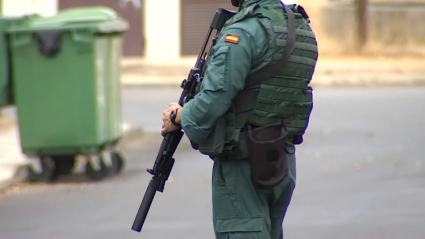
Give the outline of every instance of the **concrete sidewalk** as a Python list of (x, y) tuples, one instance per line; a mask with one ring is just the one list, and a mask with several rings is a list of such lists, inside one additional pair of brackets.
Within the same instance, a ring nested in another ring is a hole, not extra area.
[[(312, 86), (330, 87), (339, 86), (371, 86), (394, 85), (425, 85), (425, 59), (417, 58), (390, 58), (368, 57), (340, 57), (336, 58), (330, 57), (319, 57), (314, 77), (311, 83)], [(196, 58), (186, 58), (179, 62), (177, 62), (175, 67), (169, 67), (153, 66), (149, 64), (141, 58), (124, 58), (122, 62), (122, 85), (127, 86), (179, 86), (182, 80), (186, 78), (190, 70), (196, 62)]]
[[(28, 163), (26, 157), (22, 153), (20, 145), (19, 131), (16, 119), (9, 113), (4, 113), (0, 115), (0, 191), (1, 191), (19, 182), (25, 181), (27, 178), (27, 172), (24, 166)], [(141, 127), (139, 126), (128, 123), (123, 123), (122, 127), (123, 131), (123, 138), (120, 143), (122, 143), (140, 136), (143, 132)]]
[(17, 175), (18, 168), (25, 163), (25, 157), (21, 154), (19, 134), (17, 130), (16, 124), (14, 119), (8, 115), (2, 115), (0, 118), (0, 191), (3, 184), (12, 179), (16, 173)]

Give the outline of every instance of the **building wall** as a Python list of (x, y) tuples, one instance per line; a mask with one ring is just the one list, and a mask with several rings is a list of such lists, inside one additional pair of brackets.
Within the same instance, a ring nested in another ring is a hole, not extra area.
[[(188, 39), (188, 37), (182, 37), (182, 20), (184, 20), (182, 14), (182, 5), (183, 0), (145, 0), (144, 6), (145, 40), (145, 63), (149, 65), (158, 66), (171, 66), (186, 65), (188, 61), (192, 62), (194, 57), (200, 49), (202, 42), (199, 42), (199, 49), (195, 51), (191, 51), (194, 55), (183, 54), (182, 48), (184, 44), (183, 44), (182, 39)], [(215, 7), (218, 6), (228, 9), (229, 7), (230, 0), (229, 0), (222, 6), (220, 5), (223, 0), (202, 0), (198, 1), (194, 0), (193, 3), (206, 4), (205, 7), (212, 5)], [(201, 24), (204, 22), (210, 22), (216, 9), (211, 11), (211, 14), (205, 14), (198, 17), (204, 17), (194, 24)], [(199, 41), (203, 41), (208, 30), (208, 26), (204, 24), (206, 29), (199, 30)], [(282, 0), (289, 5), (297, 0)]]
[(57, 0), (2, 0), (2, 11), (3, 15), (8, 16), (19, 16), (29, 14), (34, 14), (36, 13), (45, 16), (51, 16), (57, 14)]
[(145, 0), (144, 6), (145, 6), (143, 14), (145, 26), (144, 25), (145, 37), (145, 59), (147, 64), (158, 66), (178, 65), (181, 59), (180, 50), (180, 0)]
[(123, 34), (123, 55), (127, 57), (141, 57), (144, 53), (144, 35), (143, 22), (142, 18), (143, 1), (139, 0), (71, 0), (59, 0), (58, 8), (61, 10), (68, 8), (80, 7), (97, 6), (101, 5), (112, 9), (117, 12), (118, 15), (127, 21), (129, 25), (129, 29)]
[[(368, 11), (368, 20), (367, 43), (362, 54), (371, 55), (375, 55), (398, 56), (402, 55), (421, 56), (425, 56), (425, 2), (395, 4), (394, 2), (382, 2), (378, 4), (372, 2), (369, 6)], [(319, 41), (319, 49), (322, 55), (335, 55), (358, 54), (355, 49), (355, 35), (354, 8), (352, 4), (336, 3), (328, 3), (320, 7), (320, 13), (317, 19), (321, 26), (317, 28), (317, 33)]]
[[(181, 34), (181, 47), (180, 45), (181, 50), (180, 54), (186, 56), (195, 55), (197, 56), (199, 54), (206, 37), (206, 33), (209, 28), (217, 10), (217, 9), (222, 8), (231, 11), (237, 11), (236, 7), (232, 6), (230, 0), (217, 0), (213, 1), (209, 0), (181, 0)], [(210, 49), (210, 44), (208, 44), (206, 49)]]
[[(368, 13), (369, 20), (368, 41), (364, 53), (374, 55), (378, 54), (397, 55), (403, 54), (412, 55), (425, 55), (425, 0), (413, 0), (409, 1), (399, 0), (369, 0), (370, 5)], [(159, 66), (169, 66), (181, 64), (187, 57), (182, 55), (182, 33), (181, 12), (182, 0), (143, 0), (145, 47), (145, 60), (147, 64)], [(307, 11), (310, 16), (311, 24), (317, 36), (321, 55), (336, 55), (357, 54), (354, 49), (354, 10), (352, 6), (352, 0), (283, 0), (286, 4), (296, 3), (302, 5)], [(36, 13), (47, 16), (57, 14), (58, 0), (0, 0), (4, 16), (15, 16)]]

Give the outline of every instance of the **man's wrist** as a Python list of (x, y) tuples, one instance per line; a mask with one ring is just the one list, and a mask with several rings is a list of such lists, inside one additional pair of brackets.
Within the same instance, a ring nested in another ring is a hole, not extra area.
[(172, 111), (170, 114), (170, 119), (171, 123), (175, 126), (180, 127), (180, 125), (177, 121), (177, 116), (179, 109), (180, 108), (177, 108), (173, 110)]
[(177, 112), (176, 118), (175, 121), (176, 123), (181, 125), (181, 116), (183, 109), (184, 108), (179, 108)]

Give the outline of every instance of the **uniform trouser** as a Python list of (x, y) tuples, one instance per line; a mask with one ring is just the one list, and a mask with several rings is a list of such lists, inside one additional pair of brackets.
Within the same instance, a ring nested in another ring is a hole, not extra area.
[(256, 189), (251, 181), (250, 174), (250, 167), (247, 159), (235, 160), (230, 160), (222, 162), (216, 159), (214, 163), (212, 184), (213, 204), (213, 220), (216, 239), (282, 239), (283, 235), (282, 226), (283, 220), (292, 197), (292, 193), (295, 187), (296, 170), (295, 159), (295, 147), (289, 144), (286, 149), (288, 164), (288, 174), (284, 180), (278, 185), (272, 189), (264, 190)]

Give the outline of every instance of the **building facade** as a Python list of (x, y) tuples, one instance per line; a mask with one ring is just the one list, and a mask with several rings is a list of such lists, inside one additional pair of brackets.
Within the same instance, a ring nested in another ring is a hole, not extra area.
[(57, 14), (57, 0), (0, 0), (0, 15), (9, 16), (19, 16), (27, 14), (39, 14), (45, 16), (51, 16)]
[(110, 7), (114, 9), (124, 18), (130, 23), (130, 29), (124, 34), (124, 55), (128, 57), (143, 57), (146, 64), (157, 66), (165, 66), (180, 65), (185, 58), (193, 59), (193, 56), (198, 55), (207, 33), (210, 24), (217, 9), (222, 8), (229, 10), (236, 11), (237, 9), (230, 4), (230, 0), (119, 0), (11, 0), (3, 0), (3, 11), (4, 15), (14, 16), (18, 15), (36, 13), (47, 16), (56, 14), (58, 10), (71, 7), (101, 5)]

